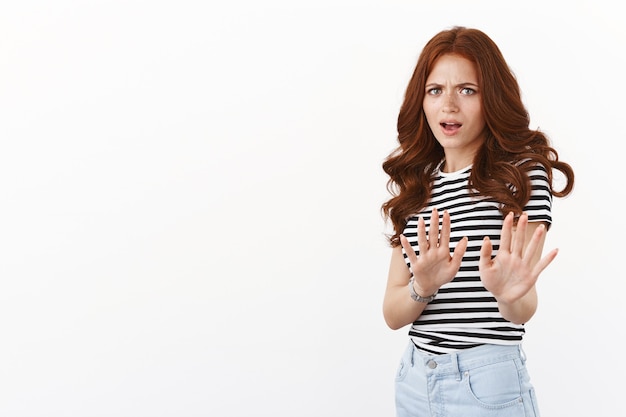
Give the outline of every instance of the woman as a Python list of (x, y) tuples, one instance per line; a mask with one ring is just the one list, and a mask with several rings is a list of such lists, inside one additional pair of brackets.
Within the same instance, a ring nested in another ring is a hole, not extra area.
[[(409, 342), (396, 377), (396, 407), (398, 416), (539, 416), (521, 345), (525, 323), (531, 319), (537, 308), (536, 279), (558, 254), (556, 249), (541, 257), (546, 234), (551, 222), (552, 196), (564, 197), (572, 191), (574, 180), (573, 168), (562, 161), (543, 133), (529, 128), (529, 116), (521, 100), (519, 85), (496, 44), (484, 33), (475, 29), (456, 27), (437, 34), (425, 45), (408, 86), (398, 119), (398, 147), (383, 163), (392, 196), (383, 206), (384, 215), (392, 222), (394, 232), (389, 238), (393, 250), (383, 305), (384, 318), (391, 329), (398, 329), (410, 324)], [(561, 191), (552, 189), (553, 170), (561, 171), (566, 183)]]

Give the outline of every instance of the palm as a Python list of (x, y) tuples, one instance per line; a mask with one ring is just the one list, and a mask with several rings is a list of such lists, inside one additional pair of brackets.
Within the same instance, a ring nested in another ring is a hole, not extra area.
[(456, 246), (452, 256), (450, 254), (449, 244), (450, 234), (450, 215), (444, 211), (441, 230), (439, 230), (437, 209), (432, 209), (431, 224), (427, 235), (423, 217), (418, 220), (418, 239), (419, 257), (414, 251), (405, 237), (401, 235), (401, 242), (409, 260), (416, 287), (421, 289), (424, 294), (432, 294), (444, 284), (451, 281), (457, 273), (467, 246), (467, 238), (462, 239)]
[(542, 225), (536, 229), (528, 245), (525, 247), (525, 237), (528, 220), (525, 214), (520, 217), (515, 235), (513, 237), (513, 216), (511, 212), (506, 218), (502, 227), (501, 242), (497, 256), (492, 259), (492, 243), (486, 236), (482, 245), (479, 266), (481, 280), (485, 288), (492, 293), (497, 300), (508, 302), (513, 302), (521, 298), (530, 291), (535, 284), (540, 274), (556, 256), (556, 251), (552, 251), (545, 257), (538, 261), (545, 238), (545, 229)]

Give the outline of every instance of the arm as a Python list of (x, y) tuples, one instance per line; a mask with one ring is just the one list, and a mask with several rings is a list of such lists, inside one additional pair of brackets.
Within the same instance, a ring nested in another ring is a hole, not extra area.
[[(424, 220), (420, 218), (418, 222), (418, 245), (420, 256), (418, 257), (408, 241), (404, 236), (400, 236), (401, 245), (393, 249), (386, 290), (383, 302), (383, 315), (388, 326), (395, 330), (415, 321), (426, 307), (426, 303), (416, 302), (411, 298), (408, 285), (412, 273), (414, 277), (414, 289), (420, 295), (425, 297), (433, 294), (444, 284), (452, 280), (458, 271), (463, 256), (467, 247), (467, 238), (463, 238), (456, 246), (451, 257), (449, 248), (450, 226), (450, 215), (444, 211), (441, 231), (439, 231), (437, 210), (433, 209), (429, 231), (427, 236)], [(410, 270), (406, 264), (402, 251), (403, 247), (407, 255), (410, 265)], [(434, 237), (429, 240), (429, 235)]]
[(408, 284), (411, 274), (409, 269), (405, 263), (401, 246), (393, 247), (386, 289), (383, 302), (383, 313), (386, 323), (391, 329), (396, 330), (416, 320), (424, 309), (426, 304), (413, 301), (410, 296)]
[(554, 259), (559, 251), (555, 249), (548, 253), (545, 257), (541, 258), (546, 235), (546, 226), (542, 222), (528, 223), (528, 216), (523, 213), (519, 220), (517, 228), (513, 228), (513, 215), (511, 212), (505, 219), (502, 229), (501, 242), (498, 254), (495, 258), (491, 259), (492, 251), (492, 245), (488, 237), (485, 238), (482, 246), (479, 266), (481, 279), (485, 288), (493, 294), (497, 301), (500, 312), (504, 318), (514, 323), (521, 324), (527, 322), (535, 313), (537, 306), (537, 296), (535, 284), (540, 274)]

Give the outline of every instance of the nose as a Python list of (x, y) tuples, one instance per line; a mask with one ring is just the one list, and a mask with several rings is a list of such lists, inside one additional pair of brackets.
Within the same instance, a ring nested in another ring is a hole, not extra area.
[(457, 98), (455, 94), (453, 93), (448, 93), (444, 95), (444, 102), (443, 109), (441, 109), (445, 112), (455, 112), (458, 110), (457, 101), (456, 103)]

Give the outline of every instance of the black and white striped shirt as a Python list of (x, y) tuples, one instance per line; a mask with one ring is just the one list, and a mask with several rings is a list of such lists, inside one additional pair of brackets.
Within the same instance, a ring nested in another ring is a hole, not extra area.
[[(500, 245), (500, 233), (503, 221), (498, 202), (490, 198), (470, 196), (468, 182), (471, 166), (457, 172), (445, 173), (439, 171), (433, 184), (431, 197), (426, 207), (419, 213), (409, 218), (404, 233), (418, 256), (417, 233), (418, 218), (423, 216), (428, 232), (432, 209), (436, 207), (440, 217), (446, 209), (451, 219), (450, 252), (454, 250), (457, 243), (465, 236), (470, 240), (460, 268), (454, 279), (440, 288), (437, 297), (425, 309), (409, 330), (409, 336), (418, 348), (429, 353), (447, 353), (484, 344), (512, 345), (521, 343), (525, 326), (509, 322), (500, 315), (495, 297), (483, 287), (478, 270), (480, 251), (484, 237), (488, 235), (492, 242), (495, 256)], [(532, 186), (531, 198), (524, 210), (528, 214), (530, 222), (543, 221), (550, 225), (552, 197), (545, 168), (538, 166), (529, 173)], [(409, 261), (404, 254), (408, 266)]]

